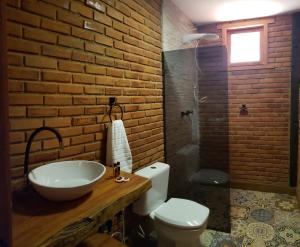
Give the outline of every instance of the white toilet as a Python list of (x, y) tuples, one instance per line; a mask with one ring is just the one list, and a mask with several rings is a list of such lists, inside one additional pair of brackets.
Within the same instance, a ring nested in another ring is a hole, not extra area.
[(176, 198), (171, 198), (166, 203), (168, 189), (169, 173), (170, 168), (168, 164), (158, 162), (136, 172), (135, 174), (144, 177), (151, 179), (152, 184), (152, 188), (143, 195), (138, 201), (133, 204), (133, 211), (137, 214), (145, 216), (148, 215), (154, 220), (154, 224), (159, 237), (158, 242), (159, 246), (193, 247), (197, 247), (201, 246), (200, 241), (200, 234), (206, 229), (209, 212), (208, 208), (193, 201)]

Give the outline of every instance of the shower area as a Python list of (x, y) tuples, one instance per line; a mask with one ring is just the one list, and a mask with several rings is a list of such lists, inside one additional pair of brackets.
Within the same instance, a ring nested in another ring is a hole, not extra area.
[(221, 45), (198, 46), (203, 41), (207, 42), (216, 38), (211, 34), (197, 34), (183, 37), (183, 42), (189, 42), (196, 39), (193, 44), (194, 47), (163, 52), (164, 80), (165, 137), (166, 161), (171, 166), (169, 189), (169, 197), (178, 197), (192, 200), (206, 206), (211, 210), (207, 228), (225, 232), (230, 232), (230, 191), (229, 184), (230, 178), (229, 174), (228, 113), (228, 89), (227, 66), (227, 55), (226, 48)]

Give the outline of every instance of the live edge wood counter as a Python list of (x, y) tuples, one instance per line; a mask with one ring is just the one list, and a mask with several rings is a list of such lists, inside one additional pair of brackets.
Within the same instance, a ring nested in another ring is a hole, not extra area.
[(44, 199), (37, 195), (34, 191), (30, 189), (26, 191), (15, 193), (13, 196), (13, 246), (31, 247), (38, 246), (74, 246), (90, 235), (96, 232), (100, 225), (112, 217), (122, 209), (128, 206), (136, 200), (151, 187), (151, 181), (145, 178), (132, 174), (125, 174), (130, 177), (130, 181), (125, 183), (115, 183), (112, 174), (112, 169), (107, 167), (106, 175), (94, 186), (92, 193), (74, 201), (66, 202), (51, 202)]

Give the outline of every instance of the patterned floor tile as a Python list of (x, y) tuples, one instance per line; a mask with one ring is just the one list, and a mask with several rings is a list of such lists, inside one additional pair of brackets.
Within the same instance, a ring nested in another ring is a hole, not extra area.
[(296, 198), (290, 195), (263, 192), (232, 189), (231, 192), (231, 234), (209, 230), (206, 230), (201, 237), (201, 241), (204, 247), (300, 247), (300, 213), (298, 204)]

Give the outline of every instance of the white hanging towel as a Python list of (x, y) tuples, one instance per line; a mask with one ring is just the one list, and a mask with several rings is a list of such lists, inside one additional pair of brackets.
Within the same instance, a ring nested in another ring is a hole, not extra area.
[(123, 171), (130, 173), (132, 172), (132, 156), (127, 137), (125, 129), (122, 120), (115, 120), (109, 124), (108, 128), (107, 137), (106, 160), (107, 165), (111, 166), (116, 163), (120, 161), (120, 170)]

